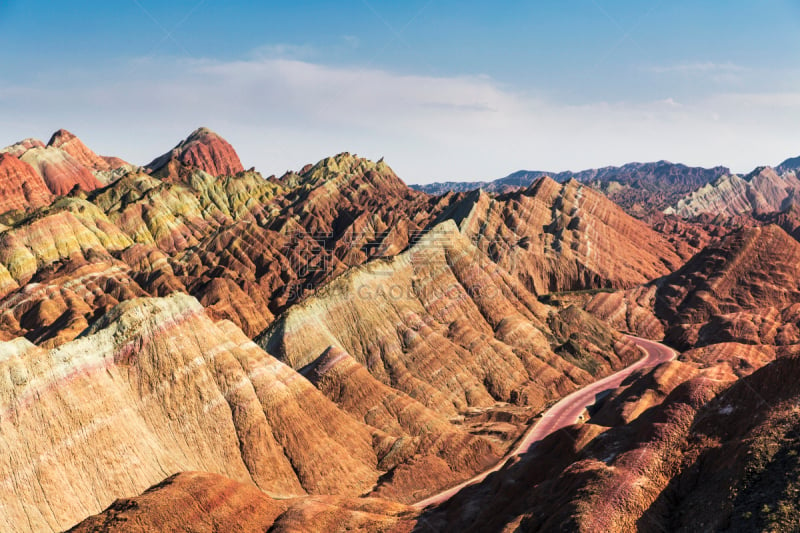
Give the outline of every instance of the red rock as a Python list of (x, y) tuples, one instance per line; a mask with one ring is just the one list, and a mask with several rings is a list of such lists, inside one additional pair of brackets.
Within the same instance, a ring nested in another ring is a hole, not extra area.
[(236, 481), (221, 475), (202, 472), (183, 472), (169, 477), (138, 496), (131, 498), (118, 499), (102, 513), (88, 518), (68, 531), (75, 533), (107, 532), (150, 533), (161, 531), (210, 532), (214, 531), (237, 532), (266, 532), (274, 523), (275, 519), (288, 509), (287, 501), (272, 499), (253, 485)]
[(206, 128), (200, 128), (196, 130), (169, 152), (153, 160), (147, 167), (151, 173), (160, 177), (167, 177), (171, 179), (179, 179), (180, 170), (181, 166), (200, 169), (214, 176), (233, 175), (245, 170), (232, 146), (220, 136)]
[(587, 304), (586, 309), (620, 328), (657, 337), (663, 332), (668, 342), (683, 349), (722, 342), (786, 345), (800, 341), (800, 332), (795, 321), (800, 315), (800, 244), (779, 227), (771, 226), (744, 228), (712, 242), (677, 271), (655, 282), (617, 294), (598, 294)]
[(28, 164), (7, 153), (0, 153), (0, 183), (2, 187), (0, 194), (0, 213), (16, 209), (24, 209), (40, 207), (49, 204), (52, 198), (50, 191), (40, 175)]
[(53, 194), (60, 195), (65, 195), (76, 187), (84, 191), (92, 191), (102, 185), (89, 169), (78, 162), (66, 152), (54, 147), (35, 147), (28, 150), (20, 156), (21, 160), (29, 164), (37, 171)]
[(683, 263), (674, 246), (644, 223), (633, 218), (600, 193), (574, 180), (560, 184), (544, 176), (524, 190), (493, 198), (481, 191), (474, 192), (454, 207), (451, 215), (459, 225), (459, 229), (497, 263), (521, 279), (527, 288), (537, 294), (606, 287), (628, 288), (667, 274)]
[(60, 129), (52, 135), (47, 145), (53, 147), (58, 148), (70, 155), (76, 161), (80, 164), (92, 170), (99, 171), (106, 171), (128, 164), (119, 158), (105, 158), (98, 155), (87, 147), (81, 140), (70, 132), (64, 129)]
[(88, 518), (68, 531), (75, 533), (142, 533), (180, 531), (198, 533), (227, 532), (234, 533), (293, 532), (300, 531), (326, 533), (337, 531), (380, 531), (388, 533), (409, 533), (414, 526), (413, 511), (409, 508), (386, 500), (327, 497), (307, 497), (275, 500), (251, 485), (235, 481), (220, 475), (201, 472), (182, 472), (168, 478), (137, 497), (120, 499), (100, 514)]

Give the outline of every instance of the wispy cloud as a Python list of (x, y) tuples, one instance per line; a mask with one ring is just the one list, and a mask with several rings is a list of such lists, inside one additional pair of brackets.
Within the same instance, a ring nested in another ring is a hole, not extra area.
[(694, 164), (727, 164), (746, 171), (757, 163), (773, 163), (797, 152), (795, 126), (784, 106), (800, 105), (800, 92), (742, 94), (722, 93), (698, 100), (669, 98), (641, 103), (587, 101), (581, 105), (570, 105), (508, 87), (487, 76), (419, 76), (362, 67), (334, 67), (285, 56), (305, 50), (265, 49), (247, 60), (229, 61), (162, 58), (132, 64), (130, 69), (96, 73), (93, 79), (46, 77), (34, 85), (0, 87), (0, 98), (5, 109), (0, 127), (0, 145), (32, 135), (46, 136), (61, 126), (72, 130), (98, 151), (143, 164), (167, 149), (197, 125), (207, 125), (231, 140), (247, 166), (254, 165), (265, 174), (278, 173), (344, 150), (375, 158), (383, 156), (407, 182), (453, 179), (493, 178), (520, 168), (575, 169), (640, 160), (668, 159)]
[(342, 39), (348, 47), (354, 49), (359, 48), (361, 43), (359, 38), (354, 35), (342, 35)]
[(705, 62), (699, 62), (681, 63), (669, 65), (656, 65), (647, 67), (646, 70), (655, 73), (704, 74), (709, 73), (742, 73), (749, 69), (731, 62), (718, 63), (707, 61)]
[(303, 45), (280, 43), (277, 44), (270, 44), (261, 46), (255, 49), (251, 53), (251, 57), (256, 60), (281, 58), (282, 59), (309, 59), (313, 57), (316, 51), (313, 46), (307, 44)]

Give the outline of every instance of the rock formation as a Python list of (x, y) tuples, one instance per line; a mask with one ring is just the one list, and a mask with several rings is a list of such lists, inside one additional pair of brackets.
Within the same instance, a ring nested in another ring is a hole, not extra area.
[(183, 167), (200, 169), (214, 176), (234, 175), (244, 170), (237, 154), (232, 146), (220, 136), (206, 128), (198, 128), (171, 150), (151, 162), (147, 167), (149, 171), (161, 177), (173, 179), (180, 179)]
[(127, 164), (115, 157), (106, 161), (87, 148), (78, 138), (65, 130), (60, 130), (54, 134), (47, 145), (36, 139), (27, 139), (5, 148), (0, 152), (14, 156), (31, 167), (38, 174), (52, 194), (60, 196), (68, 194), (75, 189), (89, 192), (108, 182), (109, 178), (117, 167), (127, 168)]
[(117, 179), (126, 173), (135, 170), (134, 166), (117, 157), (104, 157), (98, 155), (90, 149), (76, 136), (64, 129), (60, 129), (51, 136), (47, 146), (58, 148), (70, 155), (77, 162), (90, 170), (101, 183), (105, 185)]
[[(689, 219), (647, 210), (710, 179), (714, 170), (688, 169), (663, 162), (597, 170), (580, 178), (600, 187), (605, 195), (580, 180), (540, 178), (516, 191), (431, 194), (409, 189), (387, 164), (342, 153), (275, 178), (244, 170), (231, 145), (202, 127), (145, 169), (97, 155), (64, 129), (46, 145), (31, 138), (0, 151), (0, 174), (8, 184), (0, 202), (0, 463), (0, 530), (18, 531), (150, 531), (511, 530), (717, 530), (742, 522), (753, 529), (785, 529), (797, 521), (794, 483), (780, 476), (796, 473), (795, 407), (800, 391), (794, 386), (800, 340), (800, 248), (797, 209), (792, 205), (794, 174), (763, 169), (746, 178), (725, 177), (693, 194), (712, 210)], [(422, 511), (408, 506), (486, 471), (503, 459), (527, 427), (556, 400), (640, 358), (637, 347), (616, 329), (662, 339), (684, 350), (679, 359), (631, 374), (619, 387), (599, 394), (578, 423), (556, 432), (440, 506)], [(629, 212), (648, 220), (638, 221), (608, 199), (618, 193)], [(656, 182), (669, 185), (648, 199)]]
[(664, 212), (673, 213), (685, 218), (689, 218), (702, 214), (733, 216), (755, 212), (772, 212), (787, 209), (795, 200), (796, 195), (800, 188), (800, 181), (792, 170), (779, 174), (769, 167), (763, 167), (744, 177), (733, 175), (725, 175), (687, 195)]
[(67, 153), (54, 147), (36, 147), (30, 149), (20, 156), (21, 161), (28, 163), (39, 173), (53, 194), (58, 195), (64, 195), (76, 188), (85, 191), (91, 191), (102, 185), (88, 169), (79, 163)]
[(799, 517), (795, 502), (798, 439), (794, 429), (798, 420), (794, 405), (800, 395), (796, 380), (784, 379), (798, 372), (797, 348), (781, 348), (776, 354), (746, 345), (721, 344), (679, 361), (665, 363), (612, 391), (593, 408), (588, 420), (552, 435), (526, 455), (474, 487), (470, 487), (439, 508), (426, 511), (419, 520), (428, 528), (467, 531), (504, 530), (637, 531), (684, 531), (737, 529), (754, 530), (788, 530)]
[[(473, 407), (487, 408), (499, 401), (539, 407), (599, 375), (632, 361), (637, 355), (619, 336), (605, 328), (572, 330), (565, 325), (587, 317), (559, 315), (533, 298), (515, 278), (496, 266), (461, 235), (452, 220), (436, 227), (406, 252), (388, 260), (375, 261), (349, 271), (318, 290), (316, 294), (286, 311), (258, 340), (265, 349), (299, 370), (331, 350), (347, 354), (382, 383), (392, 385), (428, 408), (450, 417)], [(562, 356), (553, 352), (554, 345), (562, 350)]]
[(784, 345), (796, 343), (800, 338), (797, 322), (800, 289), (800, 244), (777, 226), (745, 228), (713, 242), (674, 273), (647, 285), (616, 294), (597, 294), (587, 305), (587, 310), (619, 328), (657, 337), (663, 334), (672, 345), (685, 348), (729, 341), (759, 344)]
[(624, 288), (631, 287), (668, 273), (684, 262), (669, 242), (646, 225), (632, 218), (598, 192), (573, 180), (561, 185), (546, 177), (541, 178), (528, 189), (494, 198), (483, 192), (473, 192), (455, 207), (450, 215), (459, 225), (459, 229), (500, 265), (520, 278), (528, 289), (538, 294), (605, 287)]
[(7, 153), (0, 153), (0, 183), (2, 183), (2, 192), (0, 192), (0, 214), (13, 210), (25, 210), (44, 206), (50, 203), (53, 196), (40, 175), (28, 164)]
[[(198, 470), (221, 474), (239, 482), (253, 484), (272, 497), (300, 496), (307, 493), (358, 496), (380, 485), (381, 465), (402, 463), (407, 457), (388, 457), (410, 449), (403, 439), (381, 432), (349, 416), (300, 375), (262, 351), (228, 321), (213, 323), (193, 297), (177, 294), (165, 299), (134, 299), (112, 308), (80, 338), (47, 352), (20, 338), (0, 345), (3, 366), (1, 440), (8, 453), (0, 463), (4, 505), (0, 517), (4, 531), (63, 529), (101, 510), (123, 494), (136, 494), (176, 471)], [(435, 451), (462, 450), (445, 433)], [(427, 427), (425, 434), (435, 434), (437, 429)], [(419, 483), (407, 488), (421, 490)], [(485, 445), (481, 453), (491, 453)]]

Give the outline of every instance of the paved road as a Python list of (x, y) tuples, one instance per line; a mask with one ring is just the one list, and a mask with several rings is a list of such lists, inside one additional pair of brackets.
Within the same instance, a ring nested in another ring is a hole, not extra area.
[(446, 501), (466, 486), (482, 481), (491, 473), (500, 469), (510, 457), (523, 454), (529, 450), (531, 446), (558, 430), (576, 423), (579, 417), (587, 407), (594, 403), (597, 394), (605, 390), (617, 388), (629, 375), (638, 370), (655, 366), (676, 357), (677, 352), (662, 344), (630, 335), (631, 340), (639, 346), (645, 354), (643, 358), (616, 373), (595, 382), (565, 397), (546, 411), (542, 418), (535, 423), (518, 443), (516, 447), (492, 468), (458, 485), (416, 503), (413, 506), (420, 509), (433, 505), (438, 505)]

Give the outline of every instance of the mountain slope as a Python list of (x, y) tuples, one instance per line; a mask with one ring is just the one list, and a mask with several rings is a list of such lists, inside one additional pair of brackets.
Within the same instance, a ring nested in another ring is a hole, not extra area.
[[(261, 350), (228, 321), (212, 323), (196, 300), (179, 293), (168, 298), (131, 300), (114, 308), (79, 338), (47, 353), (21, 338), (1, 345), (2, 361), (0, 441), (8, 452), (0, 462), (0, 491), (6, 504), (0, 512), (4, 531), (61, 529), (105, 508), (115, 497), (138, 493), (176, 471), (199, 470), (220, 474), (240, 482), (251, 483), (277, 498), (311, 493), (358, 496), (392, 481), (381, 478), (388, 465), (394, 467), (416, 457), (424, 465), (427, 453), (434, 458), (463, 450), (471, 454), (452, 467), (466, 477), (495, 457), (481, 437), (471, 437), (440, 419), (438, 428), (417, 429), (416, 434), (429, 436), (418, 443), (401, 429), (389, 435), (350, 416), (300, 375)], [(403, 491), (433, 490), (447, 478), (430, 485), (409, 481)], [(424, 443), (439, 442), (428, 451)]]
[(440, 508), (426, 512), (419, 521), (431, 529), (469, 531), (533, 530), (606, 531), (791, 531), (798, 517), (795, 497), (798, 447), (796, 402), (800, 396), (796, 378), (800, 371), (796, 347), (785, 348), (765, 357), (752, 357), (753, 346), (719, 345), (704, 356), (682, 357), (680, 361), (667, 362), (612, 391), (591, 410), (587, 420), (550, 436), (530, 452), (477, 486), (468, 488)]
[(483, 192), (472, 193), (463, 201), (455, 206), (450, 215), (459, 225), (461, 231), (500, 265), (520, 278), (528, 289), (540, 294), (552, 292), (606, 287), (627, 288), (661, 276), (678, 267), (684, 260), (676, 254), (674, 246), (643, 223), (634, 219), (598, 192), (573, 180), (561, 185), (546, 177), (540, 179), (528, 189), (494, 198)]
[(174, 180), (180, 180), (186, 168), (196, 168), (215, 176), (234, 175), (244, 170), (237, 154), (234, 149), (226, 140), (207, 128), (200, 127), (193, 132), (170, 151), (158, 157), (147, 165), (149, 172), (157, 176)]
[(28, 164), (7, 153), (0, 153), (0, 181), (3, 185), (3, 192), (0, 198), (0, 214), (13, 210), (21, 210), (40, 207), (49, 204), (52, 199), (52, 195), (42, 177)]
[(785, 210), (795, 201), (795, 197), (800, 188), (800, 182), (794, 172), (785, 172), (779, 175), (776, 171), (767, 167), (755, 171), (748, 176), (726, 175), (702, 187), (683, 198), (664, 212), (689, 218), (706, 213), (712, 215), (734, 216), (754, 212), (772, 212)]
[[(34, 208), (47, 204), (40, 192), (32, 192), (41, 188), (38, 181), (42, 181), (51, 194), (60, 196), (65, 195), (76, 189), (86, 192), (94, 190), (114, 180), (134, 167), (118, 158), (106, 158), (100, 157), (83, 144), (81, 140), (68, 131), (62, 129), (54, 133), (47, 145), (36, 139), (26, 139), (0, 150), (0, 154), (5, 158), (13, 156), (32, 168), (39, 177), (35, 185), (31, 179), (26, 180), (33, 189), (29, 192), (29, 196), (33, 196), (32, 201), (19, 207), (12, 207), (8, 209)], [(13, 178), (9, 183), (11, 188), (0, 193), (0, 213), (6, 210), (2, 206), (5, 197), (16, 197), (18, 200), (10, 201), (11, 205), (20, 205), (17, 189)]]
[(335, 530), (386, 531), (409, 532), (414, 524), (412, 511), (403, 505), (384, 500), (374, 499), (332, 497), (304, 497), (281, 500), (273, 499), (254, 487), (219, 475), (200, 472), (186, 472), (172, 476), (136, 497), (117, 500), (101, 514), (88, 518), (68, 531), (75, 533), (105, 532), (146, 533), (154, 531), (176, 531), (275, 532), (314, 531), (323, 533)]
[(664, 334), (671, 344), (685, 348), (729, 341), (757, 344), (786, 345), (798, 342), (800, 335), (797, 325), (800, 297), (800, 244), (776, 225), (741, 229), (713, 242), (674, 273), (645, 286), (614, 294), (598, 294), (587, 305), (587, 310), (621, 328), (652, 335)]
[(497, 267), (460, 234), (451, 220), (434, 228), (406, 252), (391, 259), (374, 261), (352, 270), (321, 288), (315, 295), (287, 310), (257, 341), (266, 349), (295, 368), (302, 368), (333, 348), (347, 353), (378, 380), (399, 389), (428, 408), (450, 417), (472, 407), (487, 408), (498, 402), (511, 402), (536, 408), (613, 369), (636, 357), (636, 351), (616, 334), (598, 324), (582, 331), (568, 327), (581, 320), (540, 304), (516, 279)]
[[(273, 494), (302, 494), (306, 491), (360, 494), (377, 480), (371, 432), (350, 419), (307, 382), (257, 348), (229, 323), (212, 324), (195, 300), (179, 294), (164, 300), (132, 300), (116, 308), (93, 327), (89, 334), (48, 354), (20, 338), (2, 346), (4, 371), (2, 433), (3, 446), (9, 451), (0, 465), (7, 504), (0, 518), (6, 530), (63, 528), (108, 504), (115, 494), (138, 493), (170, 473), (183, 470), (208, 470), (253, 483)], [(320, 447), (301, 446), (308, 441), (320, 442)], [(42, 430), (48, 432), (48, 439), (39, 437)]]

